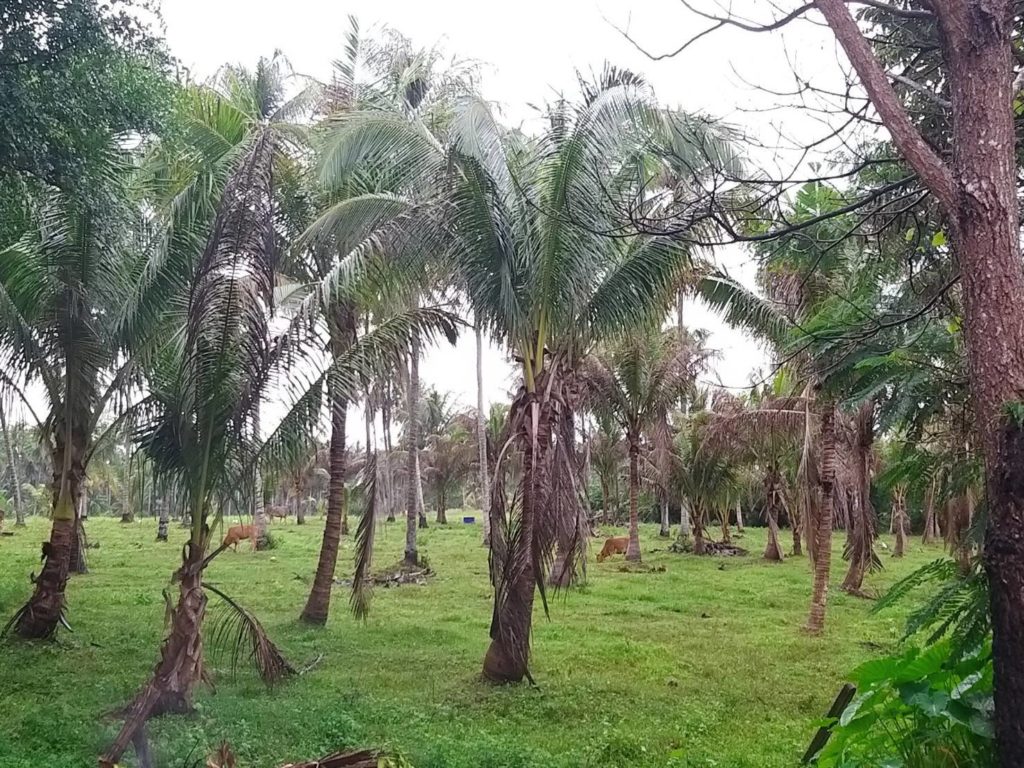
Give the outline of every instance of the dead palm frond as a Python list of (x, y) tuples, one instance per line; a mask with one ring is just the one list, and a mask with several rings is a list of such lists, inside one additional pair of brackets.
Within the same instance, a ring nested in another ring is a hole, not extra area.
[(217, 587), (207, 582), (203, 582), (205, 589), (221, 598), (223, 607), (207, 620), (209, 627), (206, 644), (217, 654), (226, 655), (231, 673), (235, 674), (242, 663), (252, 662), (264, 684), (271, 686), (297, 673), (271, 640), (260, 622), (254, 615)]

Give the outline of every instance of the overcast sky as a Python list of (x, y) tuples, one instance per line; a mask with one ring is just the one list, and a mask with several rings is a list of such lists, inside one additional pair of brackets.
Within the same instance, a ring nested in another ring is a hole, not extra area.
[[(752, 87), (751, 82), (778, 91), (793, 90), (792, 64), (803, 76), (828, 77), (837, 71), (834, 41), (819, 27), (806, 21), (783, 34), (755, 35), (736, 30), (717, 31), (678, 57), (653, 62), (615, 29), (623, 28), (652, 55), (669, 51), (707, 24), (687, 13), (677, 0), (522, 0), (512, 3), (488, 3), (453, 0), (290, 0), (283, 2), (243, 0), (162, 0), (166, 34), (172, 52), (201, 80), (227, 62), (253, 66), (259, 57), (281, 49), (297, 72), (323, 78), (329, 75), (331, 61), (340, 56), (350, 13), (357, 17), (365, 35), (381, 24), (393, 27), (423, 47), (439, 44), (447, 54), (483, 63), (483, 96), (498, 103), (507, 124), (528, 126), (537, 105), (575, 89), (575, 71), (599, 71), (605, 61), (643, 73), (664, 104), (705, 112), (739, 126), (765, 143), (775, 144), (775, 126), (798, 138), (817, 137), (821, 126), (793, 111), (763, 111), (778, 100)], [(746, 385), (752, 370), (766, 365), (763, 353), (752, 342), (728, 328), (696, 302), (686, 307), (686, 324), (711, 331), (710, 346), (722, 352), (710, 379), (734, 388)], [(455, 394), (463, 405), (475, 405), (475, 360), (472, 334), (467, 334), (457, 347), (429, 350), (421, 370), (425, 383)], [(502, 352), (489, 348), (484, 362), (487, 400), (504, 399), (514, 378)], [(744, 250), (733, 247), (717, 255), (732, 273), (749, 281), (753, 271)], [(739, 5), (752, 12), (764, 3), (747, 0)], [(772, 162), (762, 149), (757, 162)]]

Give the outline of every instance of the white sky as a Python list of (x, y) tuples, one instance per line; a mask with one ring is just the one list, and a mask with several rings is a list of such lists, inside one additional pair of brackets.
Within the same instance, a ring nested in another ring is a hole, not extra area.
[[(781, 123), (786, 132), (817, 138), (821, 127), (794, 111), (766, 113), (757, 110), (775, 101), (743, 81), (752, 82), (779, 90), (793, 90), (792, 61), (803, 76), (834, 76), (837, 72), (834, 40), (819, 27), (805, 21), (782, 36), (719, 30), (676, 58), (655, 62), (636, 50), (612, 25), (627, 27), (634, 38), (654, 54), (671, 50), (707, 24), (688, 14), (676, 0), (520, 0), (514, 3), (490, 3), (453, 0), (290, 0), (284, 3), (253, 0), (162, 0), (166, 34), (171, 50), (199, 79), (212, 75), (223, 62), (250, 65), (280, 48), (297, 72), (318, 77), (329, 76), (331, 61), (340, 56), (350, 13), (357, 17), (365, 35), (376, 25), (390, 25), (423, 47), (439, 43), (447, 54), (483, 62), (483, 95), (501, 105), (506, 122), (516, 126), (534, 114), (529, 104), (541, 104), (562, 91), (574, 93), (575, 70), (599, 71), (605, 61), (643, 73), (663, 103), (711, 114), (773, 143), (772, 123)], [(735, 388), (747, 385), (750, 371), (766, 365), (763, 353), (749, 340), (728, 328), (696, 302), (686, 307), (686, 324), (711, 330), (710, 345), (722, 354), (710, 379)], [(463, 405), (476, 405), (473, 334), (467, 332), (456, 348), (430, 349), (421, 368), (424, 383), (453, 393)], [(506, 398), (513, 374), (499, 349), (488, 349), (485, 360), (485, 384), (487, 401)], [(733, 248), (717, 255), (733, 275), (749, 281), (753, 270), (742, 248)], [(746, 0), (735, 5), (754, 15), (769, 12), (766, 3)], [(760, 152), (758, 163), (771, 162), (771, 155)]]

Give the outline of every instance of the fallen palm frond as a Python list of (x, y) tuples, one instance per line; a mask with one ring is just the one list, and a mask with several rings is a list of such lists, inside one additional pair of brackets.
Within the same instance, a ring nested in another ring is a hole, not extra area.
[(234, 675), (241, 661), (252, 661), (264, 683), (271, 686), (296, 673), (267, 634), (263, 626), (255, 616), (218, 588), (208, 583), (203, 583), (204, 588), (222, 599), (224, 607), (212, 620), (208, 636), (208, 645), (215, 653), (228, 654), (230, 669)]

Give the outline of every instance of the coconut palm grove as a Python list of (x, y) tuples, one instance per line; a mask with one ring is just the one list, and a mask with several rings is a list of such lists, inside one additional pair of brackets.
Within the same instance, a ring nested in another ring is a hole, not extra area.
[[(682, 24), (660, 24), (658, 46), (630, 26), (631, 2), (581, 9), (631, 53), (629, 67), (602, 54), (518, 104), (494, 97), (494, 69), (397, 18), (369, 25), (350, 15), (320, 73), (308, 74), (278, 50), (201, 73), (179, 58), (159, 5), (143, 0), (5, 0), (0, 9), (0, 767), (135, 766), (142, 768), (539, 768), (665, 766), (680, 768), (1018, 768), (1024, 765), (1024, 265), (1020, 247), (1024, 112), (1024, 3), (1012, 0), (780, 0), (739, 3), (681, 0)], [(678, 73), (735, 69), (745, 46), (777, 35), (828, 63), (809, 75), (784, 53), (760, 66), (789, 74), (786, 89), (758, 89), (765, 110), (688, 109), (655, 83), (666, 60)], [(473, 20), (440, 2), (434, 21), (500, 37), (486, 13)], [(777, 106), (789, 111), (772, 137), (758, 120)], [(299, 13), (274, 3), (263, 15)]]

